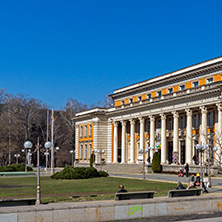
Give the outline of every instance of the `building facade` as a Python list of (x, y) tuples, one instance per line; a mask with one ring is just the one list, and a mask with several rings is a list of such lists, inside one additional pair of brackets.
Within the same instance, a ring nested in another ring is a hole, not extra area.
[(197, 64), (169, 73), (113, 91), (110, 96), (114, 101), (114, 107), (106, 109), (101, 108), (97, 108), (79, 113), (73, 118), (76, 124), (76, 157), (79, 161), (88, 163), (90, 154), (92, 150), (105, 150), (103, 157), (107, 163), (120, 163), (133, 164), (140, 163), (143, 159), (143, 155), (141, 155), (141, 150), (149, 150), (145, 155), (146, 162), (151, 162), (154, 152), (158, 150), (160, 154), (162, 165), (171, 165), (173, 164), (182, 165), (186, 163), (193, 164), (196, 156), (196, 164), (198, 164), (199, 154), (196, 148), (196, 144), (208, 144), (219, 149), (215, 152), (211, 152), (210, 154), (215, 163), (220, 162), (221, 156), (222, 114), (222, 56), (214, 59)]

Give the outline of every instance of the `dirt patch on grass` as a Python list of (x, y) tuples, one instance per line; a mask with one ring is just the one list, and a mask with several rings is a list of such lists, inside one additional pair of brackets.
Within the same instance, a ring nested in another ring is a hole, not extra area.
[(1, 185), (0, 183), (0, 188), (12, 188), (25, 187), (32, 187), (33, 186), (34, 188), (34, 185)]

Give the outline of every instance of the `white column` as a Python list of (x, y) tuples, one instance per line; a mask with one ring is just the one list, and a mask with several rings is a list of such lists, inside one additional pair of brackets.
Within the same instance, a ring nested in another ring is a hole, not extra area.
[[(150, 120), (150, 147), (155, 147), (155, 117), (153, 116), (149, 116)], [(155, 151), (151, 150), (150, 151), (150, 155), (151, 163), (153, 158), (153, 152)]]
[(173, 152), (178, 152), (179, 154), (179, 116), (178, 112), (172, 112), (174, 120), (173, 125)]
[(130, 150), (130, 163), (135, 163), (135, 120), (131, 119), (130, 122), (130, 145), (131, 143)]
[(144, 150), (144, 118), (139, 118), (140, 122), (140, 149)]
[(200, 106), (202, 116), (201, 117), (201, 121), (202, 119), (201, 123), (200, 136), (201, 134), (200, 143), (203, 144), (207, 144), (207, 107), (203, 106), (201, 108)]
[(117, 158), (118, 154), (118, 122), (114, 122), (114, 154), (113, 163), (117, 163), (118, 162)]
[(185, 110), (187, 115), (187, 119), (186, 136), (186, 163), (191, 164), (192, 164), (192, 145), (193, 147), (192, 138), (192, 110), (188, 109), (186, 110)]
[(221, 151), (222, 143), (222, 104), (215, 104), (217, 105), (218, 113), (218, 128), (215, 134), (215, 137), (217, 149), (215, 159), (216, 159), (216, 163), (222, 164), (221, 163), (221, 153), (222, 149)]
[(121, 121), (122, 125), (122, 134), (121, 149), (121, 163), (126, 163), (126, 121)]
[(161, 116), (161, 164), (165, 164), (166, 162), (166, 115), (164, 114), (159, 115)]

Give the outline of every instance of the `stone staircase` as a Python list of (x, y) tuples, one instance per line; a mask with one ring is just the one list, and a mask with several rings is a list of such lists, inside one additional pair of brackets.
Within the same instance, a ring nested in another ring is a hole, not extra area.
[[(143, 167), (143, 165), (141, 164), (119, 164), (109, 163), (102, 166), (103, 171), (104, 170), (107, 170), (108, 172), (125, 173), (142, 173)], [(81, 167), (82, 166), (89, 167), (89, 164), (85, 163), (79, 163), (74, 165), (77, 167)], [(98, 169), (96, 170), (100, 170), (100, 164), (96, 164), (96, 166), (94, 166)], [(147, 169), (147, 166), (146, 167)]]

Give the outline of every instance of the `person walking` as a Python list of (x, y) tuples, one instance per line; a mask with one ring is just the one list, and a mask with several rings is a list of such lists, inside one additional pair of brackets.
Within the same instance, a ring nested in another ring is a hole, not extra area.
[(187, 162), (185, 166), (186, 173), (186, 177), (189, 177), (189, 173), (188, 175), (189, 171), (189, 166)]

